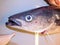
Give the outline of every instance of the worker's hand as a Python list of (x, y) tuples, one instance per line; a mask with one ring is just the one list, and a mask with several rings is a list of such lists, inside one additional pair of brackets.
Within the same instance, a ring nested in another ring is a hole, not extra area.
[(60, 8), (60, 0), (46, 0), (47, 2), (53, 6), (57, 6), (55, 7)]

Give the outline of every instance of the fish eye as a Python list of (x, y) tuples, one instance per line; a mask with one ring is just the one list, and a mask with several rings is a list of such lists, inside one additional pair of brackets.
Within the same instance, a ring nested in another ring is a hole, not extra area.
[(32, 21), (32, 16), (31, 15), (27, 15), (26, 17), (25, 15), (25, 20), (29, 22), (30, 21)]

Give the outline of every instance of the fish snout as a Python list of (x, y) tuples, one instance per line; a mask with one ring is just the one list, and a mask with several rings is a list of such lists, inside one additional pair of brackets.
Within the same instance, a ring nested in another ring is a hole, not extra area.
[(17, 21), (16, 18), (10, 17), (8, 18), (8, 22), (6, 22), (6, 25), (9, 26), (22, 26), (21, 22)]

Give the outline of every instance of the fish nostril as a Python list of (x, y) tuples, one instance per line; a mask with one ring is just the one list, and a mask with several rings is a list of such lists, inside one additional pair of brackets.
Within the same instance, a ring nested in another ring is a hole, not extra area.
[(9, 20), (10, 20), (14, 19), (13, 18), (11, 15), (9, 18), (8, 16)]

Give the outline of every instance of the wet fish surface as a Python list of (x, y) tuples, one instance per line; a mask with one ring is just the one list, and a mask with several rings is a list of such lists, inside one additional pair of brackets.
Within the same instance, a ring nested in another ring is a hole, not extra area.
[(27, 31), (33, 32), (38, 31), (42, 32), (46, 30), (48, 31), (52, 31), (50, 30), (55, 31), (56, 28), (59, 27), (60, 27), (60, 10), (58, 9), (53, 8), (55, 7), (48, 6), (44, 6), (42, 7), (41, 7), (27, 11), (21, 13), (15, 14), (9, 17), (8, 18), (8, 22), (6, 22), (6, 26), (7, 26), (18, 29), (22, 30), (20, 29)]

